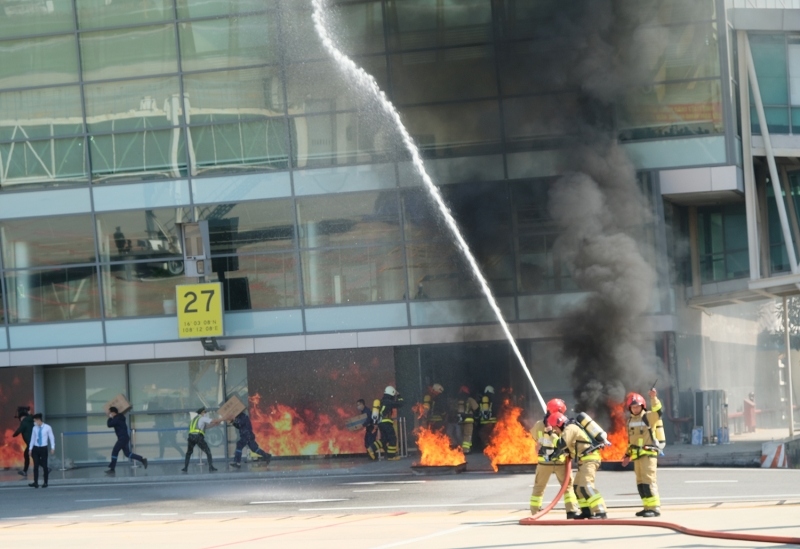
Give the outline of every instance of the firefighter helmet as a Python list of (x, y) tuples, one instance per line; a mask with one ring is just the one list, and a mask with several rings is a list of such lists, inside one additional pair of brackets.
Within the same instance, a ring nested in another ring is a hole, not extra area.
[(468, 386), (464, 385), (460, 388), (459, 392), (460, 394), (464, 394), (468, 395), (470, 394), (470, 390)]
[(562, 413), (558, 412), (550, 415), (547, 419), (547, 425), (553, 428), (557, 428), (562, 429), (568, 420), (566, 416)]
[(484, 393), (493, 394), (495, 393), (493, 386), (489, 385), (484, 389)]
[(558, 398), (554, 398), (547, 402), (547, 413), (552, 414), (559, 413), (564, 414), (567, 410), (566, 404), (563, 400)]
[(627, 395), (626, 400), (626, 408), (630, 409), (633, 404), (638, 405), (643, 407), (641, 408), (646, 408), (646, 404), (645, 400), (641, 394), (631, 392)]
[(444, 389), (442, 385), (438, 383), (434, 383), (431, 388), (434, 393), (440, 394), (444, 392)]
[(389, 395), (391, 396), (395, 396), (397, 392), (395, 388), (391, 385), (386, 387), (384, 393)]

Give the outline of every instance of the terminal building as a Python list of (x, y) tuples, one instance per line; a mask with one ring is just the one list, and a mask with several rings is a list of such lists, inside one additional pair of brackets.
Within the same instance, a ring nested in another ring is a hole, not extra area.
[[(104, 463), (113, 440), (102, 406), (120, 392), (129, 398), (137, 451), (152, 459), (180, 459), (190, 412), (204, 405), (214, 410), (233, 394), (248, 404), (264, 448), (279, 456), (364, 452), (360, 435), (344, 429), (358, 399), (379, 399), (386, 385), (396, 385), (407, 401), (405, 416), (431, 383), (441, 383), (451, 400), (463, 384), (478, 393), (487, 385), (526, 396), (532, 414), (539, 407), (485, 299), (391, 129), (381, 123), (319, 43), (308, 0), (162, 0), (140, 3), (105, 0), (0, 0), (0, 322), (0, 434), (16, 427), (12, 410), (24, 403), (45, 414), (70, 462)], [(786, 360), (779, 299), (798, 294), (800, 225), (800, 16), (800, 0), (660, 0), (641, 27), (660, 36), (644, 53), (648, 79), (631, 82), (607, 110), (613, 131), (633, 165), (653, 218), (639, 234), (642, 251), (658, 275), (650, 310), (641, 323), (661, 369), (670, 440), (688, 441), (693, 427), (705, 425), (707, 440), (738, 429), (745, 399), (758, 403), (758, 428), (783, 427), (791, 413), (791, 370), (798, 359)], [(537, 70), (542, 50), (558, 60), (557, 37), (542, 36), (563, 4), (553, 0), (332, 0), (332, 32), (343, 49), (376, 80), (398, 109), (461, 227), (545, 397), (574, 401), (569, 364), (561, 358), (560, 315), (586, 297), (561, 257), (548, 204), (549, 190), (569, 168), (558, 159), (575, 129), (553, 121), (552, 113), (571, 108), (574, 93)], [(175, 287), (198, 282), (186, 274), (180, 224), (207, 221), (211, 255), (206, 280), (221, 283), (225, 313), (220, 347), (179, 336)], [(219, 428), (208, 433), (215, 456), (226, 456), (236, 433)], [(715, 412), (703, 403), (716, 390), (726, 391)], [(0, 459), (12, 463), (11, 440), (7, 435)]]

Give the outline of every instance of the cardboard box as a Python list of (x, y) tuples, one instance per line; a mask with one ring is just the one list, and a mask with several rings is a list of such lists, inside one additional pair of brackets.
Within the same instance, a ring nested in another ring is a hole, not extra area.
[(108, 415), (110, 407), (116, 407), (120, 413), (125, 413), (131, 409), (132, 409), (132, 405), (128, 401), (126, 397), (122, 394), (118, 394), (118, 395), (104, 405), (104, 410), (107, 416)]
[(363, 428), (363, 425), (366, 419), (365, 413), (364, 415), (363, 413), (356, 416), (351, 417), (345, 420), (345, 425), (347, 430), (353, 431), (357, 431)]
[(246, 410), (246, 407), (236, 395), (233, 395), (219, 408), (217, 413), (219, 418), (228, 421), (232, 420), (242, 412)]

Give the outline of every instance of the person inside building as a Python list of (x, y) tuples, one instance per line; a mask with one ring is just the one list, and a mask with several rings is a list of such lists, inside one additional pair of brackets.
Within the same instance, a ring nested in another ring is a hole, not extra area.
[(146, 470), (148, 463), (146, 458), (134, 453), (130, 449), (130, 437), (124, 414), (119, 413), (118, 408), (111, 406), (109, 410), (107, 423), (107, 427), (114, 429), (117, 440), (112, 450), (111, 459), (108, 469), (104, 472), (107, 474), (115, 474), (115, 468), (117, 463), (118, 455), (121, 450), (125, 457), (141, 462)]
[(48, 445), (50, 448), (50, 455), (55, 455), (55, 438), (52, 428), (47, 424), (43, 422), (43, 417), (41, 413), (37, 413), (33, 415), (34, 425), (31, 435), (30, 456), (33, 462), (33, 483), (27, 485), (34, 488), (39, 488), (38, 477), (38, 468), (42, 466), (43, 472), (43, 481), (42, 488), (47, 488), (50, 470), (48, 466)]
[(442, 403), (438, 400), (444, 391), (443, 385), (435, 383), (427, 389), (426, 393), (423, 397), (423, 415), (420, 419), (420, 427), (426, 427), (432, 430), (436, 430), (443, 427), (446, 414)]
[[(547, 425), (548, 418), (553, 414), (565, 414), (567, 410), (565, 402), (561, 399), (555, 398), (547, 402), (544, 419), (536, 422), (531, 431), (536, 443), (538, 457), (534, 483), (530, 501), (530, 509), (532, 514), (539, 512), (542, 507), (544, 493), (551, 475), (555, 474), (560, 486), (563, 485), (566, 475), (566, 469), (565, 465), (567, 457), (565, 453), (555, 456), (554, 455), (559, 439), (554, 433), (552, 427)], [(575, 519), (578, 515), (579, 508), (573, 485), (571, 474), (563, 497), (565, 504), (567, 519)]]
[[(242, 451), (246, 447), (251, 451), (263, 458), (265, 466), (269, 464), (272, 455), (260, 448), (257, 443), (250, 418), (243, 410), (230, 423), (238, 430), (239, 434), (234, 455), (234, 460), (230, 465), (237, 469), (241, 467)], [(209, 464), (211, 462), (209, 456)]]
[(662, 418), (662, 405), (657, 396), (657, 392), (654, 388), (649, 391), (650, 401), (650, 408), (648, 412), (644, 397), (637, 393), (628, 393), (626, 400), (626, 407), (630, 414), (628, 421), (628, 439), (629, 445), (622, 463), (625, 467), (633, 460), (636, 479), (637, 489), (643, 504), (643, 509), (635, 515), (648, 518), (660, 516), (660, 499), (657, 486), (657, 458), (660, 452), (665, 446), (665, 436)]
[(368, 453), (371, 459), (376, 460), (378, 452), (382, 450), (386, 452), (387, 460), (400, 460), (397, 451), (397, 436), (395, 430), (393, 415), (395, 410), (403, 406), (403, 400), (398, 391), (392, 386), (387, 386), (381, 399), (375, 399), (373, 403), (372, 416), (373, 420), (378, 423), (378, 427), (380, 435), (380, 440), (376, 440), (370, 448), (368, 448)]
[(555, 459), (562, 453), (566, 453), (568, 459), (578, 459), (578, 468), (574, 481), (574, 487), (581, 513), (574, 518), (579, 519), (606, 519), (607, 515), (604, 499), (594, 484), (596, 474), (601, 462), (601, 456), (589, 434), (577, 423), (570, 420), (562, 413), (549, 414), (546, 424), (551, 427), (553, 432), (559, 439), (556, 450), (550, 459)]
[(373, 419), (371, 410), (366, 407), (366, 403), (364, 399), (360, 399), (356, 402), (356, 406), (359, 413), (364, 415), (363, 427), (365, 428), (364, 442), (365, 448), (369, 451), (377, 439), (377, 430), (376, 423)]
[(473, 444), (473, 435), (475, 422), (479, 415), (479, 405), (477, 400), (472, 396), (469, 388), (466, 384), (460, 388), (458, 398), (457, 409), (458, 417), (462, 432), (462, 440), (461, 444), (464, 454), (470, 454)]
[(13, 434), (14, 437), (21, 436), (25, 444), (25, 448), (23, 451), (23, 469), (17, 473), (20, 475), (26, 477), (29, 467), (30, 459), (29, 454), (31, 435), (34, 425), (33, 417), (30, 414), (30, 406), (19, 406), (17, 412), (17, 418), (19, 419), (20, 423), (18, 427)]
[(213, 460), (210, 449), (205, 439), (205, 429), (220, 424), (221, 420), (212, 420), (208, 417), (206, 408), (203, 407), (197, 410), (196, 415), (191, 421), (189, 426), (188, 447), (185, 457), (185, 465), (180, 472), (187, 473), (190, 460), (195, 446), (199, 447), (206, 454), (209, 465), (209, 471), (213, 472), (218, 470), (213, 466)]
[(497, 418), (493, 409), (494, 387), (490, 385), (485, 387), (484, 391), (481, 397), (479, 416), (479, 420), (480, 426), (479, 435), (481, 443), (484, 448), (489, 445), (490, 439), (497, 422)]

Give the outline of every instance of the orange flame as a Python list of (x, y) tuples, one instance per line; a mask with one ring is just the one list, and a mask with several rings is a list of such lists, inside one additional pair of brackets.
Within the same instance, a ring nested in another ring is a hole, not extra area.
[(6, 429), (3, 434), (3, 438), (0, 441), (0, 468), (10, 468), (21, 467), (23, 463), (23, 452), (25, 445), (21, 436), (14, 438), (12, 429)]
[(434, 431), (425, 427), (421, 427), (415, 431), (417, 438), (417, 445), (421, 453), (421, 458), (418, 465), (427, 466), (454, 466), (463, 464), (466, 460), (462, 450), (459, 446), (453, 450), (450, 446), (450, 439), (443, 433), (439, 431)]
[(627, 424), (626, 412), (623, 403), (610, 402), (609, 406), (611, 418), (611, 428), (608, 433), (608, 438), (612, 445), (601, 449), (600, 452), (601, 456), (604, 461), (621, 461), (624, 457), (628, 447)]
[(523, 409), (516, 406), (507, 406), (503, 410), (493, 430), (489, 445), (484, 450), (484, 454), (490, 458), (493, 471), (498, 471), (497, 464), (532, 464), (537, 462), (536, 445), (532, 434), (518, 421)]
[(263, 449), (276, 456), (323, 455), (333, 455), (365, 452), (363, 432), (348, 431), (344, 422), (351, 414), (341, 408), (337, 409), (335, 417), (308, 409), (298, 410), (290, 406), (277, 403), (264, 408), (260, 406), (261, 395), (256, 394), (250, 397), (250, 416), (256, 438)]
[(422, 419), (426, 415), (427, 411), (424, 406), (423, 403), (418, 402), (412, 406), (412, 410), (415, 414), (418, 419)]

